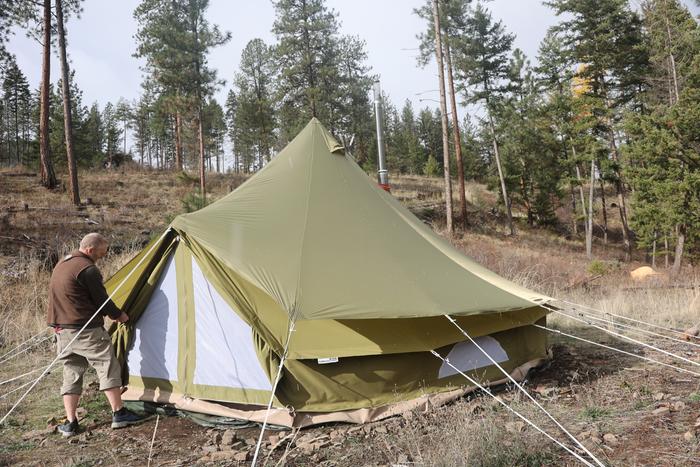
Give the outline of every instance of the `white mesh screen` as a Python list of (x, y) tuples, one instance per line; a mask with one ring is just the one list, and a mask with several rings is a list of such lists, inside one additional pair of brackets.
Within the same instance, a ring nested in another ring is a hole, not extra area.
[(171, 255), (157, 284), (149, 303), (134, 328), (134, 339), (127, 357), (128, 366), (130, 375), (157, 378), (177, 382), (178, 343), (178, 312), (176, 268), (173, 259), (174, 255)]
[[(492, 364), (488, 357), (470, 341), (464, 341), (454, 345), (446, 358), (455, 367), (464, 372), (488, 366)], [(508, 360), (508, 356), (497, 340), (490, 336), (482, 336), (474, 339), (474, 340), (492, 359), (499, 363), (504, 362)], [(439, 370), (439, 379), (457, 374), (459, 373), (450, 366), (443, 362)]]
[(250, 389), (271, 390), (271, 384), (260, 364), (255, 351), (251, 327), (242, 320), (207, 280), (193, 257), (192, 266), (194, 293), (196, 340), (196, 363), (193, 382), (197, 384)]

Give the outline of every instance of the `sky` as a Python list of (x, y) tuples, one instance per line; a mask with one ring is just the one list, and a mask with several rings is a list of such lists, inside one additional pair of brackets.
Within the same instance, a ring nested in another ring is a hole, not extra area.
[[(338, 13), (342, 33), (357, 36), (365, 40), (369, 66), (380, 78), (383, 90), (399, 108), (407, 98), (417, 107), (437, 107), (437, 77), (434, 65), (424, 69), (418, 68), (416, 60), (418, 42), (415, 36), (428, 26), (412, 11), (425, 0), (327, 0), (327, 6)], [(132, 14), (139, 0), (85, 0), (81, 18), (72, 18), (67, 25), (69, 59), (86, 106), (97, 100), (101, 108), (108, 102), (116, 102), (121, 96), (131, 101), (139, 97), (143, 61), (132, 56), (135, 50), (134, 38), (137, 26)], [(208, 21), (233, 34), (230, 42), (212, 51), (208, 62), (227, 83), (215, 94), (222, 106), (238, 66), (241, 52), (249, 40), (260, 38), (270, 45), (276, 40), (271, 32), (275, 14), (272, 2), (267, 0), (211, 0), (207, 15)], [(530, 57), (534, 57), (548, 27), (558, 20), (539, 0), (497, 0), (488, 4), (495, 18), (503, 21), (508, 31), (516, 34), (515, 47), (521, 48)], [(39, 85), (41, 61), (40, 44), (18, 30), (7, 45), (34, 89)], [(59, 73), (59, 61), (52, 58), (52, 80), (56, 80)]]
[[(383, 91), (398, 109), (408, 98), (416, 109), (426, 107), (438, 107), (437, 72), (434, 63), (423, 69), (418, 67), (416, 61), (418, 42), (415, 36), (429, 26), (412, 12), (426, 0), (326, 0), (327, 6), (337, 12), (342, 34), (355, 35), (366, 41), (369, 65), (373, 74), (379, 75)], [(134, 57), (137, 25), (132, 15), (140, 0), (84, 0), (84, 10), (81, 18), (71, 18), (67, 25), (69, 59), (79, 88), (83, 93), (83, 105), (90, 105), (96, 101), (102, 109), (107, 102), (116, 103), (121, 97), (134, 102), (141, 92), (143, 61)], [(275, 16), (271, 0), (211, 0), (206, 16), (211, 23), (232, 34), (232, 41), (210, 52), (209, 63), (227, 83), (214, 95), (223, 107), (243, 49), (251, 39), (260, 38), (270, 45), (276, 41), (271, 31)], [(495, 0), (487, 3), (495, 20), (502, 20), (507, 31), (515, 34), (514, 47), (521, 48), (534, 64), (539, 45), (548, 28), (560, 20), (539, 0)], [(16, 55), (19, 66), (27, 77), (32, 88), (38, 88), (41, 68), (41, 46), (33, 39), (27, 38), (20, 29), (8, 43), (8, 49)], [(54, 55), (51, 68), (52, 81), (56, 82), (60, 69), (59, 61)], [(697, 16), (700, 11), (694, 0), (683, 0)], [(640, 0), (630, 0), (638, 8)]]

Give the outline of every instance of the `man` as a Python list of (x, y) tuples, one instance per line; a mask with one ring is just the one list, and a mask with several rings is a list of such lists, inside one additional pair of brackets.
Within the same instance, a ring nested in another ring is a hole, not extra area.
[[(50, 279), (47, 323), (55, 330), (57, 338), (57, 350), (63, 365), (63, 384), (61, 390), (67, 421), (58, 427), (59, 432), (66, 437), (74, 435), (79, 428), (76, 412), (83, 385), (83, 375), (89, 364), (95, 369), (99, 378), (99, 389), (105, 393), (113, 412), (111, 428), (120, 428), (141, 422), (143, 418), (122, 407), (121, 394), (121, 369), (113, 350), (110, 337), (104, 328), (104, 316), (108, 315), (112, 319), (122, 323), (129, 319), (109, 298), (102, 281), (102, 275), (94, 263), (108, 254), (108, 241), (99, 233), (89, 233), (81, 240), (79, 249), (62, 259), (55, 268)], [(99, 314), (95, 312), (104, 304)], [(79, 330), (87, 323), (85, 330)], [(68, 344), (78, 335), (72, 344)]]

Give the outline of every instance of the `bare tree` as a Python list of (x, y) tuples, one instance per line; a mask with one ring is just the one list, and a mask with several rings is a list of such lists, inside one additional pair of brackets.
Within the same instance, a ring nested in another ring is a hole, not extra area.
[(445, 185), (446, 219), (446, 229), (449, 235), (453, 234), (452, 210), (452, 193), (450, 173), (448, 126), (445, 90), (444, 69), (443, 65), (440, 26), (439, 9), (438, 0), (433, 0), (433, 12), (435, 35), (435, 49), (436, 59), (439, 71), (439, 80), (440, 100), (442, 131), (443, 155), (443, 161)]
[(71, 105), (70, 85), (69, 78), (70, 74), (67, 60), (63, 10), (63, 0), (55, 0), (56, 20), (58, 36), (59, 53), (61, 62), (64, 127), (65, 141), (70, 188), (72, 201), (75, 206), (80, 205), (80, 198), (77, 173), (77, 168), (73, 148), (73, 129)]
[(55, 188), (57, 184), (50, 153), (49, 136), (49, 112), (50, 98), (49, 94), (50, 76), (51, 23), (51, 0), (44, 0), (43, 5), (43, 37), (42, 76), (40, 90), (40, 121), (39, 130), (40, 150), (41, 182), (44, 187), (51, 189)]

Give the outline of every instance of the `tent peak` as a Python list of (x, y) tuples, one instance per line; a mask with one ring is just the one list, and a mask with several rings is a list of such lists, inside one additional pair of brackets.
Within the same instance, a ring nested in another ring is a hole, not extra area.
[(345, 148), (331, 133), (316, 117), (312, 117), (307, 125), (307, 129), (313, 125), (316, 126), (320, 133), (327, 147), (330, 152), (337, 155), (344, 156), (345, 154)]

